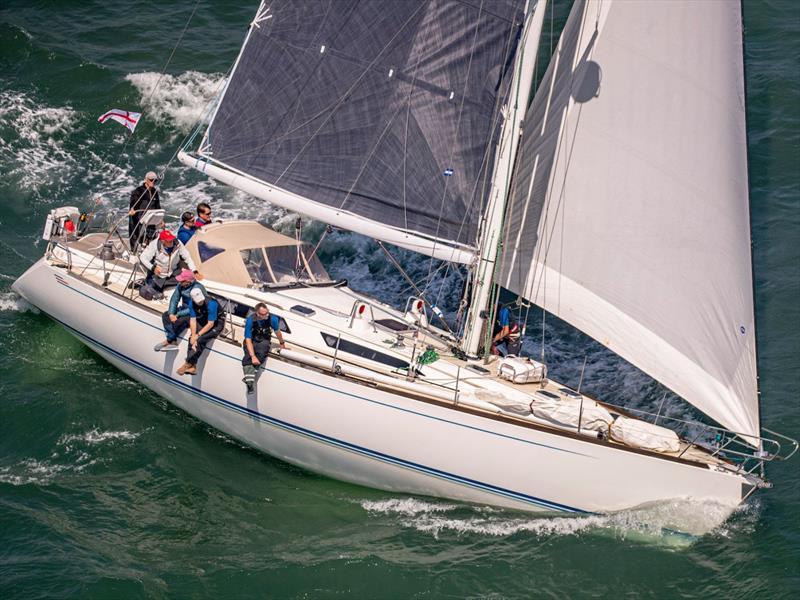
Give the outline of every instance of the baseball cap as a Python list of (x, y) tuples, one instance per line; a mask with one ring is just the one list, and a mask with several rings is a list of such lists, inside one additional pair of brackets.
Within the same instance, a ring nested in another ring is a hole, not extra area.
[(146, 181), (147, 180), (156, 180), (159, 178), (158, 177), (156, 173), (152, 171), (148, 171), (145, 176)]
[(168, 230), (162, 230), (160, 234), (159, 235), (159, 239), (162, 241), (170, 241), (176, 239), (174, 235)]
[(191, 270), (187, 269), (183, 269), (175, 278), (177, 282), (191, 281), (195, 278), (194, 274)]
[(195, 286), (190, 293), (192, 300), (198, 304), (203, 304), (205, 301), (205, 296), (202, 290)]

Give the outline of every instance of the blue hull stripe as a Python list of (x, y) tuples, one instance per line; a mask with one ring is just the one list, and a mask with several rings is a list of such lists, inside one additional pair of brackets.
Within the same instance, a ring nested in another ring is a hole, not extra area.
[[(317, 387), (391, 409), (442, 422), (459, 427), (473, 430), (522, 443), (546, 448), (554, 451), (563, 452), (587, 458), (594, 459), (594, 456), (525, 439), (457, 422), (412, 410), (354, 394), (313, 382), (266, 367), (262, 370), (279, 376), (295, 380)], [(134, 320), (160, 332), (162, 329), (134, 316), (124, 312), (70, 286), (69, 289), (128, 318)], [(208, 346), (207, 350), (240, 363), (241, 358), (226, 353)]]
[[(409, 461), (334, 438), (263, 414), (208, 393), (153, 369), (137, 361), (90, 337), (50, 315), (53, 319), (88, 343), (97, 347), (167, 383), (201, 398), (229, 409), (289, 431), (347, 450), (392, 464), (519, 501), (549, 509), (573, 513), (594, 514), (589, 512), (562, 504), (489, 484)], [(290, 378), (306, 384), (334, 391), (396, 409), (445, 422), (535, 445), (547, 446), (430, 416), (365, 398), (330, 388), (289, 375), (268, 369), (272, 373)], [(117, 309), (70, 287), (74, 291), (117, 312), (151, 327), (159, 329), (144, 321)], [(218, 353), (238, 361), (239, 359), (225, 353), (216, 351)], [(552, 449), (577, 454), (570, 451), (554, 448)]]

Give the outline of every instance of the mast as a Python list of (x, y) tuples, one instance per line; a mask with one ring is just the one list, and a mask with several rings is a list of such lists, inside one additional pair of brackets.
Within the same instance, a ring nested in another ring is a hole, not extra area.
[(473, 291), (461, 349), (471, 356), (477, 355), (485, 326), (491, 312), (489, 305), (497, 258), (501, 249), (501, 235), (512, 170), (520, 138), (522, 122), (524, 118), (536, 65), (536, 61), (547, 0), (539, 0), (532, 11), (526, 10), (526, 20), (522, 33), (522, 41), (517, 57), (511, 87), (513, 96), (503, 111), (505, 115), (502, 131), (496, 153), (495, 168), (484, 218), (474, 275)]

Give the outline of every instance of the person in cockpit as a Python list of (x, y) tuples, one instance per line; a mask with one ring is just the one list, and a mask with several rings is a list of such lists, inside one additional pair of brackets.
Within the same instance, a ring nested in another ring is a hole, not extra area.
[(142, 253), (139, 258), (140, 262), (148, 273), (148, 282), (153, 290), (160, 293), (166, 286), (173, 286), (177, 283), (175, 278), (181, 270), (181, 260), (192, 271), (197, 279), (202, 279), (202, 275), (197, 270), (189, 253), (181, 242), (169, 230), (162, 230), (158, 238), (152, 241)]

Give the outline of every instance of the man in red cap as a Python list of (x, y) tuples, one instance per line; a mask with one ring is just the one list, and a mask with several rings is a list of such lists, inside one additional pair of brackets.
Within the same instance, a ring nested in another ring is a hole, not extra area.
[(202, 279), (202, 276), (197, 270), (189, 253), (181, 242), (177, 240), (174, 234), (167, 230), (162, 230), (157, 239), (153, 240), (141, 254), (139, 260), (148, 273), (148, 283), (155, 292), (161, 294), (166, 286), (175, 286), (177, 282), (175, 278), (181, 270), (181, 260), (188, 269), (193, 272), (198, 279)]

